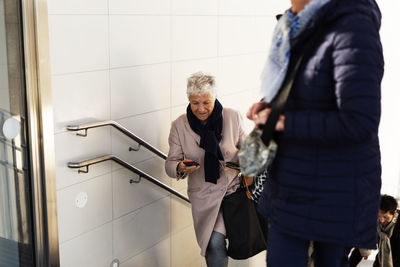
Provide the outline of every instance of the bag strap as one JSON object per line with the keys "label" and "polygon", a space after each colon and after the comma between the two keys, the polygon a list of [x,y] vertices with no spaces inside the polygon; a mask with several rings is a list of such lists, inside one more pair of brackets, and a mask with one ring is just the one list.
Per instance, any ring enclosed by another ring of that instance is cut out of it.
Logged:
{"label": "bag strap", "polygon": [[282,112],[292,87],[298,71],[302,63],[304,58],[309,58],[316,48],[323,36],[323,32],[324,28],[320,26],[313,35],[312,39],[306,44],[306,50],[297,60],[291,72],[287,73],[278,94],[271,103],[271,111],[265,124],[264,123],[263,132],[261,136],[261,139],[266,146],[268,146],[272,138],[275,131],[275,126]]}
{"label": "bag strap", "polygon": [[241,185],[245,190],[246,191],[246,195],[248,199],[251,199],[251,191],[250,191],[249,187],[253,185],[254,181],[254,177],[245,176],[241,175],[239,179],[240,179]]}

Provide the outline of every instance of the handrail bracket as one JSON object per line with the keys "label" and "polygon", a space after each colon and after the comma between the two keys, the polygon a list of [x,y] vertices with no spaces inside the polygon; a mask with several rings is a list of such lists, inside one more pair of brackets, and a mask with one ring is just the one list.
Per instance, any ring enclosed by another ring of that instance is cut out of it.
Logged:
{"label": "handrail bracket", "polygon": [[130,184],[135,183],[140,183],[141,181],[142,176],[139,175],[139,176],[138,180],[131,179],[129,180]]}
{"label": "handrail bracket", "polygon": [[87,135],[88,129],[86,128],[87,129],[83,129],[84,133],[79,133],[79,131],[76,135],[83,137],[87,137]]}
{"label": "handrail bracket", "polygon": [[89,165],[85,165],[87,166],[84,166],[78,169],[78,173],[88,173],[89,171]]}
{"label": "handrail bracket", "polygon": [[130,151],[139,151],[141,147],[141,145],[139,142],[138,145],[136,148],[131,147],[130,145],[129,150]]}

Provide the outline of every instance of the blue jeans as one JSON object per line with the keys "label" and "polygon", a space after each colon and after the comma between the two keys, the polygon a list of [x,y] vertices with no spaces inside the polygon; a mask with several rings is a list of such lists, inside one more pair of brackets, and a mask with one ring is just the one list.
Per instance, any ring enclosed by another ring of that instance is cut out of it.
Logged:
{"label": "blue jeans", "polygon": [[[308,260],[308,250],[310,241],[301,239],[288,235],[277,230],[273,226],[269,230],[267,253],[267,267],[306,267]],[[349,252],[349,248],[334,244],[321,242],[314,242],[314,250],[313,255],[314,267],[349,267],[347,256]]]}
{"label": "blue jeans", "polygon": [[213,231],[208,245],[206,251],[206,255],[205,255],[207,267],[226,267],[228,264],[228,259],[226,245],[225,236],[218,232]]}

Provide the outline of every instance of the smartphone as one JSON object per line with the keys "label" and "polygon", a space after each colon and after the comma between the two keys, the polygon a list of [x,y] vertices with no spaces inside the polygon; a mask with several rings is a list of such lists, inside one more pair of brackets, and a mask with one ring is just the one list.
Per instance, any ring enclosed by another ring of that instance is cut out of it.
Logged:
{"label": "smartphone", "polygon": [[197,162],[192,160],[185,160],[182,162],[186,165],[184,166],[198,166],[201,165]]}

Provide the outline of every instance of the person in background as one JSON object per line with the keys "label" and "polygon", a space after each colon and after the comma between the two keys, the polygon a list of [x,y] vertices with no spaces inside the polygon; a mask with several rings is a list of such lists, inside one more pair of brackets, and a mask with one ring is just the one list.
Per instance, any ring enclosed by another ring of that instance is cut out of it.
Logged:
{"label": "person in background", "polygon": [[377,240],[376,230],[380,196],[381,178],[380,152],[378,136],[381,109],[380,102],[384,63],[379,33],[381,14],[375,0],[291,0],[292,6],[279,19],[272,38],[272,44],[262,77],[263,100],[252,105],[247,115],[259,127],[266,123],[270,111],[270,105],[279,90],[286,75],[297,60],[306,50],[315,33],[322,29],[322,37],[310,57],[304,59],[297,73],[283,112],[276,125],[274,139],[278,146],[277,154],[269,170],[271,176],[266,182],[257,209],[270,223],[267,245],[267,267],[303,267],[307,265],[309,243],[313,241],[313,258],[315,267],[331,267],[348,266],[348,254],[351,247],[375,248]]}
{"label": "person in background", "polygon": [[349,267],[355,267],[360,263],[362,259],[367,260],[372,251],[373,250],[365,249],[354,248],[351,252],[350,256],[349,257]]}
{"label": "person in background", "polygon": [[[181,179],[186,178],[188,183],[187,192],[192,205],[192,214],[197,241],[201,249],[201,255],[205,256],[207,267],[227,267],[228,261],[225,238],[226,234],[224,222],[220,208],[223,197],[228,194],[235,192],[240,185],[239,171],[226,167],[226,162],[238,162],[237,153],[245,137],[241,115],[236,111],[222,106],[216,98],[215,82],[214,77],[199,72],[189,76],[187,84],[187,94],[189,102],[185,113],[172,122],[169,138],[169,152],[165,164],[166,171],[169,176]],[[187,162],[195,162],[193,166],[188,165]]]}
{"label": "person in background", "polygon": [[378,248],[378,253],[375,259],[373,267],[400,267],[400,224],[398,218],[399,211],[397,210],[398,204],[395,198],[391,196],[387,195],[383,195],[381,198],[380,208],[378,218],[379,223],[378,226],[378,233],[379,237]]}
{"label": "person in background", "polygon": [[[397,209],[398,205],[397,201],[392,196],[386,195],[382,195],[378,217],[378,233],[379,237],[378,248],[378,252],[373,267],[400,267],[400,224],[398,218],[399,213]],[[354,267],[358,265],[362,258],[367,259],[371,252],[370,250],[360,249],[355,248],[349,257],[350,267]]]}

